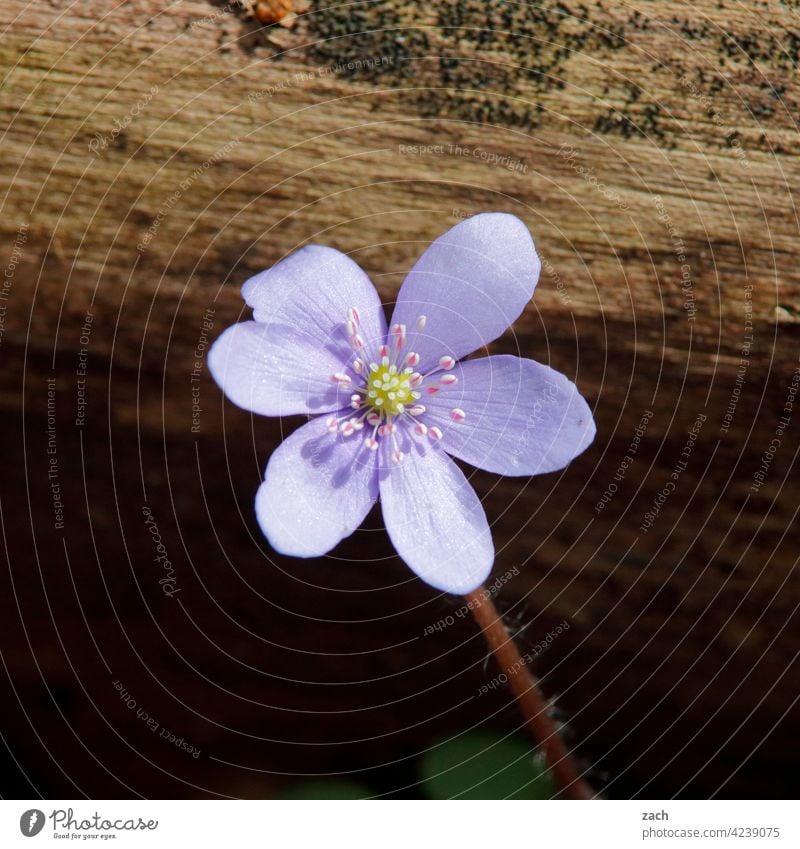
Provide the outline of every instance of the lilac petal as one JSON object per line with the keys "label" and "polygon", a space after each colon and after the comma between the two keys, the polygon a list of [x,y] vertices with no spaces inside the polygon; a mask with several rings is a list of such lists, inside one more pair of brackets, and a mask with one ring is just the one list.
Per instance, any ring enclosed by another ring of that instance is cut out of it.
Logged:
{"label": "lilac petal", "polygon": [[384,439],[381,444],[382,464],[380,475],[380,494],[385,525],[391,540],[399,555],[420,578],[437,589],[456,594],[465,594],[479,587],[490,573],[494,558],[494,549],[486,516],[477,495],[457,465],[442,450],[408,441],[406,456],[400,464],[394,463],[389,456],[392,446]]}
{"label": "lilac petal", "polygon": [[386,324],[379,296],[364,271],[345,254],[325,246],[311,245],[301,249],[280,262],[246,281],[241,293],[254,312],[254,319],[259,322],[280,324],[293,329],[298,343],[304,342],[309,348],[328,349],[346,362],[352,353],[348,344],[345,326],[348,308],[356,308],[361,322],[359,333],[370,351],[382,343],[386,334]]}
{"label": "lilac petal", "polygon": [[319,417],[304,425],[287,438],[272,455],[266,469],[265,478],[256,495],[256,513],[260,527],[274,549],[280,553],[298,557],[312,557],[324,555],[358,528],[377,498],[378,492],[376,453],[367,449],[358,434],[345,438],[340,434],[330,434],[326,428],[326,417]]}
{"label": "lilac petal", "polygon": [[228,328],[215,342],[208,355],[209,370],[228,398],[239,407],[261,415],[278,416],[332,411],[344,407],[347,403],[338,387],[332,383],[331,376],[343,370],[343,363],[334,353],[324,347],[315,347],[298,338],[293,329],[280,325],[248,321]]}
{"label": "lilac petal", "polygon": [[[459,379],[455,385],[441,387],[437,395],[425,395],[423,401],[426,407],[425,424],[438,426],[443,434],[440,444],[450,454],[478,468],[508,476],[526,476],[560,470],[590,445],[594,438],[596,430],[591,410],[575,385],[562,374],[535,361],[512,356],[500,355],[468,361],[457,365],[450,373]],[[466,414],[465,419],[457,424],[450,419],[452,409],[459,409]]]}
{"label": "lilac petal", "polygon": [[[409,346],[421,356],[421,370],[431,368],[444,354],[459,359],[499,337],[519,316],[532,296],[541,267],[532,239],[524,223],[514,216],[502,213],[487,213],[474,216],[458,224],[433,242],[420,258],[406,278],[399,292],[391,324],[405,324],[409,334]],[[413,333],[419,315],[425,315],[427,320],[423,332]]]}

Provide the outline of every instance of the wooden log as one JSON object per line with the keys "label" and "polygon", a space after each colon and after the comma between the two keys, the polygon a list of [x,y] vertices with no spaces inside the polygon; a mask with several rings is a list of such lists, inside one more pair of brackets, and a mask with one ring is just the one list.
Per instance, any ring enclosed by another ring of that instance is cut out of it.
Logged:
{"label": "wooden log", "polygon": [[[297,610],[295,575],[333,587],[377,591],[376,569],[330,561],[303,564],[274,557],[253,526],[251,502],[264,461],[286,430],[227,405],[204,369],[206,347],[221,329],[247,314],[237,290],[244,279],[310,241],[346,250],[369,272],[387,304],[425,244],[459,219],[490,208],[514,212],[528,223],[546,263],[536,297],[512,331],[491,348],[546,360],[574,378],[596,409],[598,440],[565,474],[523,481],[474,475],[494,527],[499,573],[520,572],[502,590],[512,616],[533,620],[534,645],[553,621],[571,622],[571,633],[538,662],[545,689],[558,692],[587,758],[609,771],[613,792],[782,794],[793,769],[785,730],[796,718],[796,547],[791,533],[800,491],[795,475],[800,274],[797,263],[798,23],[790,3],[567,3],[313,4],[288,27],[258,27],[233,3],[127,3],[39,4],[8,0],[0,8],[3,115],[0,234],[5,248],[0,349],[8,366],[0,374],[0,403],[26,444],[26,472],[43,462],[49,401],[55,408],[67,518],[56,529],[47,479],[35,478],[28,503],[38,533],[10,540],[10,562],[45,556],[42,586],[71,594],[64,550],[92,598],[111,563],[148,562],[138,511],[144,502],[175,524],[164,532],[181,557],[186,606],[221,640],[226,620],[203,592],[204,579],[225,597],[225,614],[248,619],[261,638],[280,642],[278,626],[261,623],[263,603]],[[223,793],[244,774],[205,757],[230,744],[223,702],[210,697],[219,723],[196,719],[203,744],[202,792]],[[388,666],[413,667],[440,650],[429,638],[390,652],[379,626],[358,628],[359,646],[382,646]],[[123,601],[140,580],[128,564],[112,593],[126,624],[154,648],[160,641],[137,603]],[[357,594],[314,592],[304,615],[328,621],[364,618]],[[392,558],[377,518],[336,553],[345,559]],[[449,608],[406,584],[398,598],[425,600],[426,612],[407,619],[416,636]],[[319,692],[299,687],[276,693],[271,711],[307,706]],[[369,718],[376,736],[399,726],[403,702]],[[385,751],[423,744],[442,721],[398,736]],[[34,689],[39,675],[24,652],[11,662],[11,675]],[[82,761],[90,790],[103,786],[103,773],[79,747],[63,756]],[[210,577],[228,557],[238,568],[235,593]],[[409,710],[440,714],[455,703],[440,691]],[[172,794],[190,771],[184,757],[172,778],[155,778]],[[322,745],[307,762],[323,769],[341,765]],[[48,672],[73,687],[66,652]],[[304,649],[331,637],[331,625],[316,624]],[[477,666],[458,692],[469,701],[482,672]],[[347,731],[331,719],[318,733],[323,743]],[[93,701],[114,706],[105,680],[92,688]],[[188,693],[194,676],[178,663],[176,687]],[[341,675],[381,677],[365,660]],[[3,505],[9,516],[29,525],[22,503]],[[131,766],[120,792],[143,792]],[[244,708],[236,715],[255,734],[262,725]],[[230,650],[259,663],[244,637]],[[190,722],[162,705],[162,724]],[[376,751],[365,744],[350,748],[367,764]],[[200,651],[196,666],[227,676]],[[393,696],[423,685],[409,674]],[[264,745],[264,764],[289,757]],[[404,580],[404,566],[390,559],[391,579]],[[485,717],[483,701],[458,716]],[[261,699],[257,674],[242,685]],[[79,629],[80,605],[63,613]],[[117,633],[119,664],[131,652]],[[99,525],[97,566],[90,520]],[[50,643],[43,624],[35,651]],[[468,667],[480,643],[462,651]],[[264,599],[246,595],[256,580]],[[346,650],[348,627],[334,637]],[[462,625],[454,644],[472,638]],[[292,677],[282,655],[272,661]],[[96,746],[113,746],[99,730]],[[18,460],[20,443],[4,444]]]}

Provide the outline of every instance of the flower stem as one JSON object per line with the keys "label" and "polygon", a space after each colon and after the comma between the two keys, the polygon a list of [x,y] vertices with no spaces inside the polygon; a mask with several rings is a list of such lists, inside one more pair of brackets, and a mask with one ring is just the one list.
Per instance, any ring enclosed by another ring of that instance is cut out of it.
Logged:
{"label": "flower stem", "polygon": [[548,710],[547,704],[539,688],[536,678],[527,666],[486,589],[482,586],[465,596],[470,608],[498,664],[507,677],[507,682],[518,704],[527,726],[542,749],[547,764],[562,797],[572,799],[591,799],[596,795],[579,773]]}

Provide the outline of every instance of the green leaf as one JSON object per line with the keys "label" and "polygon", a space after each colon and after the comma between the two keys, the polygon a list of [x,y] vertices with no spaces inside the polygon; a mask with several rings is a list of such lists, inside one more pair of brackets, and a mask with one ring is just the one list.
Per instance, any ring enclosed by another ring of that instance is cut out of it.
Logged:
{"label": "green leaf", "polygon": [[488,731],[475,731],[444,740],[431,748],[422,756],[421,773],[426,795],[433,799],[551,799],[557,793],[541,756],[535,753],[524,739]]}
{"label": "green leaf", "polygon": [[296,783],[282,791],[276,798],[291,800],[349,800],[366,799],[376,795],[370,788],[357,782],[344,779],[315,779]]}

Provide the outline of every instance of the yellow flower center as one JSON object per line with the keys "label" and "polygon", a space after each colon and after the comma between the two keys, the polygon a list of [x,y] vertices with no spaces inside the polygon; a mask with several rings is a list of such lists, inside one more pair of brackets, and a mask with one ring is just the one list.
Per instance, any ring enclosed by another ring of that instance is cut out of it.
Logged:
{"label": "yellow flower center", "polygon": [[366,403],[376,412],[389,418],[403,413],[407,404],[411,403],[414,399],[410,382],[411,374],[398,370],[396,365],[379,365],[376,370],[370,372],[367,384],[367,390]]}

